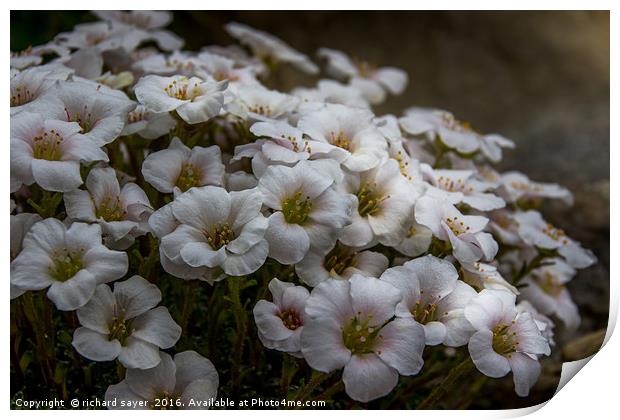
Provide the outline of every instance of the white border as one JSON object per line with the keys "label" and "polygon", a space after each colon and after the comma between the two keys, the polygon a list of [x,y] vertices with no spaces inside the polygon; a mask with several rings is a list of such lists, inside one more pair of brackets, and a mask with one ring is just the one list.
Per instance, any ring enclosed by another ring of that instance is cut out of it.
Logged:
{"label": "white border", "polygon": [[[614,7],[618,2],[597,0],[583,1],[568,0],[558,1],[524,0],[518,1],[461,1],[407,2],[394,0],[342,2],[336,3],[324,0],[286,2],[278,0],[209,2],[195,2],[173,3],[160,0],[142,1],[130,1],[82,2],[61,0],[53,2],[34,0],[27,3],[11,3],[13,7],[35,10],[46,10],[81,9],[170,9],[170,5],[180,9],[240,10],[256,9],[313,10],[335,9],[344,10],[372,10],[378,7],[385,9],[460,10],[465,6],[471,9],[514,10],[611,10],[611,104],[611,140],[611,162],[618,162],[617,129],[617,107],[618,89],[616,77],[618,73],[618,29],[620,8]],[[420,411],[391,411],[388,415],[398,418],[435,419],[456,418],[462,419],[511,418],[530,414],[531,419],[572,418],[605,419],[613,417],[618,393],[620,343],[619,334],[611,335],[617,319],[619,294],[617,280],[619,274],[617,265],[613,264],[610,271],[611,287],[610,322],[604,348],[592,358],[585,368],[546,404],[519,410],[487,411],[428,412]],[[295,412],[285,411],[229,411],[183,412],[184,417],[193,418],[205,416],[216,419],[221,418],[288,419],[292,416],[302,419],[316,418],[317,413],[311,410]],[[87,413],[69,410],[57,411],[13,411],[10,415],[21,418],[46,417],[78,418],[82,419],[85,414],[94,418],[106,418],[114,414],[102,410]],[[5,353],[4,378],[0,386],[0,395],[5,395],[4,409],[9,410],[9,334],[5,332],[0,338]],[[3,161],[2,196],[8,195],[9,164],[9,143],[7,136],[0,143]],[[9,217],[0,220],[4,240],[0,244],[0,255],[9,255]],[[360,419],[373,418],[384,413],[353,411],[338,411],[338,417]],[[7,49],[9,44],[10,15],[8,8],[2,16],[5,29],[2,35]],[[6,259],[3,269],[5,283],[2,300],[8,302],[9,265]],[[142,412],[131,413],[138,419],[166,416],[165,412]],[[611,202],[611,214],[618,214],[617,188],[612,187]],[[611,185],[618,186],[618,170],[611,166],[610,171]],[[9,113],[7,108],[4,113],[2,126],[5,134],[9,132]],[[618,261],[616,242],[611,240],[610,261]],[[617,237],[618,227],[613,217],[611,223],[611,238]],[[7,304],[2,315],[5,328],[9,325],[9,312]],[[4,78],[4,92],[9,91],[8,78]],[[5,61],[5,70],[10,67]],[[587,73],[587,62],[583,70]]]}

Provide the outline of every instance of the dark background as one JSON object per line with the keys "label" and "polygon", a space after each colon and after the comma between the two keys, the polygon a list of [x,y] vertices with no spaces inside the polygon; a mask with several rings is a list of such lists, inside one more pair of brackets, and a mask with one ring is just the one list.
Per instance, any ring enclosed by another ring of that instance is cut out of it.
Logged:
{"label": "dark background", "polygon": [[[471,122],[480,132],[500,132],[516,142],[518,149],[507,152],[500,170],[518,169],[536,180],[561,183],[574,191],[576,202],[572,209],[555,202],[546,207],[548,219],[595,252],[599,259],[597,265],[581,272],[570,285],[574,300],[578,303],[583,321],[578,333],[558,338],[562,350],[544,365],[543,375],[528,404],[550,398],[558,379],[558,361],[584,357],[598,349],[607,320],[609,300],[609,133],[610,49],[608,12],[412,12],[406,11],[354,12],[324,11],[298,12],[244,11],[176,11],[170,29],[185,39],[187,49],[194,50],[209,44],[227,45],[233,42],[222,26],[233,19],[279,36],[292,46],[312,57],[317,49],[324,46],[342,50],[373,63],[399,67],[409,72],[410,84],[403,95],[391,98],[375,110],[378,114],[389,112],[398,114],[408,106],[431,106],[451,110],[459,119]],[[57,33],[70,30],[76,23],[95,20],[89,12],[19,12],[11,11],[11,50],[19,50],[48,41]],[[509,381],[505,381],[506,392],[475,403],[479,408],[522,405],[525,401],[515,398]],[[285,87],[314,82],[297,74],[289,74],[282,82]]]}

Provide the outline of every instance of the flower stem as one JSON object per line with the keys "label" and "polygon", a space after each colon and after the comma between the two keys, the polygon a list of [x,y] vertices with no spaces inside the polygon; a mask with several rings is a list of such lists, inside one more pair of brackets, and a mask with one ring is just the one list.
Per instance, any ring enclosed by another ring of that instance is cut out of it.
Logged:
{"label": "flower stem", "polygon": [[233,351],[233,362],[231,370],[231,378],[233,395],[238,394],[241,381],[241,365],[247,328],[246,321],[246,315],[241,300],[241,283],[244,278],[229,278],[228,281],[229,293],[229,297],[232,304],[233,312],[237,328],[236,335],[236,339]]}
{"label": "flower stem", "polygon": [[447,395],[452,391],[456,383],[471,373],[475,367],[470,357],[467,357],[465,360],[451,370],[441,383],[431,391],[430,395],[417,406],[417,409],[432,409]]}
{"label": "flower stem", "polygon": [[300,389],[295,397],[295,400],[300,401],[306,401],[314,389],[319,385],[330,377],[334,373],[332,372],[328,373],[313,371],[310,381],[306,385]]}

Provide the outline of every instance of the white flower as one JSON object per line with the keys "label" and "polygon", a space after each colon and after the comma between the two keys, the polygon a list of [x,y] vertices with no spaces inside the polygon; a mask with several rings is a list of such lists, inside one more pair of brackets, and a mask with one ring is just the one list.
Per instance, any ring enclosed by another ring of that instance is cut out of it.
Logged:
{"label": "white flower", "polygon": [[274,277],[268,285],[274,301],[259,300],[253,310],[259,338],[265,347],[289,353],[296,357],[301,357],[301,344],[300,339],[305,320],[304,308],[309,295],[308,290],[301,286],[296,286],[292,283],[283,282]]}
{"label": "white flower", "polygon": [[563,230],[555,227],[544,220],[539,212],[530,209],[530,211],[517,213],[513,216],[519,225],[518,232],[522,239],[528,244],[544,250],[556,250],[566,261],[570,265],[575,268],[585,268],[595,263],[597,258],[590,251],[582,248],[580,244],[567,236]]}
{"label": "white flower", "polygon": [[259,83],[256,78],[256,72],[252,67],[248,66],[238,67],[234,60],[221,55],[212,53],[207,51],[203,51],[197,55],[196,59],[200,68],[205,70],[210,76],[216,80],[221,81],[225,80],[229,81],[229,87],[237,87],[249,85],[258,85]]}
{"label": "white flower", "polygon": [[306,304],[306,319],[301,339],[303,356],[313,369],[323,372],[330,372],[344,367],[342,377],[346,393],[355,400],[365,402],[384,396],[391,392],[397,384],[399,375],[416,375],[423,366],[424,328],[412,318],[394,318],[397,304],[403,298],[398,290],[384,281],[355,274],[347,281],[331,279],[323,282],[314,289]]}
{"label": "white flower", "polygon": [[500,209],[487,214],[490,218],[489,228],[502,244],[507,245],[516,246],[523,245],[523,241],[522,241],[518,231],[519,224],[514,218],[514,212],[504,209]]}
{"label": "white flower", "polygon": [[43,59],[42,55],[50,54],[54,54],[61,57],[69,54],[69,50],[52,42],[51,42],[33,47],[29,47],[24,50],[15,52],[11,51],[10,56],[10,65],[11,69],[18,69],[20,70],[32,66],[36,66],[42,63]]}
{"label": "white flower", "polygon": [[390,268],[381,275],[380,279],[389,283],[398,289],[402,295],[402,299],[396,307],[396,316],[402,318],[413,319],[424,326],[425,338],[426,345],[444,344],[451,347],[461,346],[467,343],[473,329],[464,316],[463,309],[477,294],[473,288],[458,279],[458,274],[455,268],[450,262],[429,255],[409,261],[402,266]]}
{"label": "white flower", "polygon": [[548,342],[542,335],[531,314],[524,312],[518,312],[515,306],[515,295],[511,293],[502,291],[483,290],[478,296],[471,300],[465,309],[465,316],[476,330],[469,342],[469,352],[474,363],[478,370],[484,374],[493,378],[501,378],[512,370],[516,393],[520,396],[527,396],[531,388],[537,380],[540,373],[540,364],[536,357],[543,355],[550,355],[550,348]]}
{"label": "white flower", "polygon": [[469,124],[458,120],[449,112],[437,109],[413,107],[407,110],[404,117],[399,120],[401,127],[408,133],[415,136],[424,136],[430,142],[440,141],[445,146],[461,154],[469,155],[480,150],[492,163],[501,160],[501,147],[514,147],[513,142],[495,134],[483,135],[473,130]]}
{"label": "white flower", "polygon": [[342,163],[345,168],[356,172],[369,170],[377,166],[387,155],[387,143],[385,139],[372,122],[373,114],[369,111],[336,104],[329,104],[318,110],[310,112],[302,116],[298,123],[298,128],[312,139],[318,141],[336,146],[328,155]]}
{"label": "white flower", "polygon": [[108,361],[117,359],[125,367],[135,369],[148,369],[156,366],[161,362],[159,348],[170,348],[177,342],[181,334],[181,327],[176,324],[165,307],[156,307],[161,300],[161,294],[158,288],[141,277],[136,275],[127,280],[115,283],[113,293],[108,285],[102,284],[97,287],[93,296],[88,303],[77,310],[77,315],[81,326],[74,331],[72,346],[83,356],[93,361]]}
{"label": "white flower", "polygon": [[572,300],[569,292],[566,287],[566,283],[570,281],[576,274],[576,270],[559,258],[543,260],[543,266],[536,269],[523,279],[523,283],[528,285],[522,289],[522,296],[531,302],[542,314],[549,315],[555,315],[568,327],[573,329],[579,326],[580,320],[578,309]]}
{"label": "white flower", "polygon": [[375,118],[375,123],[379,131],[384,135],[388,142],[388,151],[389,157],[396,160],[399,164],[400,171],[404,178],[413,183],[418,182],[422,180],[422,173],[420,169],[420,161],[412,156],[411,152],[412,148],[408,147],[411,142],[403,137],[396,118],[390,115]]}
{"label": "white flower", "polygon": [[[42,220],[38,214],[26,213],[19,214],[10,216],[10,260],[11,262],[18,256],[21,251],[24,238],[34,224]],[[10,298],[13,299],[22,295],[25,291],[11,284],[10,287]]]}
{"label": "white flower", "polygon": [[407,220],[404,225],[405,229],[405,235],[401,242],[393,246],[396,250],[405,255],[411,257],[419,256],[427,251],[432,241],[433,233],[429,228],[416,222],[412,211],[412,215]]}
{"label": "white flower", "polygon": [[269,225],[265,237],[269,243],[269,255],[282,264],[295,264],[302,260],[311,248],[318,250],[330,249],[334,244],[341,229],[349,222],[354,197],[347,194],[338,194],[332,187],[334,180],[331,176],[318,172],[326,168],[319,162],[300,161],[293,168],[282,166],[269,166],[259,181],[258,187],[263,194],[265,206],[274,211],[269,217]]}
{"label": "white flower", "polygon": [[127,122],[121,134],[124,136],[136,134],[146,139],[155,139],[170,132],[176,125],[175,119],[167,112],[157,113],[149,111],[144,105],[140,104],[132,111],[128,113]]}
{"label": "white flower", "polygon": [[351,107],[365,108],[366,109],[370,108],[368,101],[364,98],[359,90],[349,85],[346,85],[333,80],[323,79],[317,82],[316,88],[296,88],[291,92],[303,100],[302,106],[320,107],[325,103],[340,104]]}
{"label": "white flower", "polygon": [[196,77],[175,76],[167,77],[148,75],[140,79],[135,87],[135,93],[138,100],[150,110],[158,113],[171,111],[175,110],[182,119],[189,124],[195,124],[204,122],[219,114],[224,100],[223,91],[227,88],[228,81],[219,82],[212,80],[206,80]]}
{"label": "white flower", "polygon": [[157,190],[164,193],[174,193],[175,196],[192,188],[209,185],[223,186],[225,168],[222,162],[221,152],[218,146],[203,147],[197,146],[191,149],[184,145],[179,138],[175,136],[167,149],[155,152],[147,156],[143,163],[142,171],[145,181],[152,185]]}
{"label": "white flower", "polygon": [[84,222],[100,224],[106,245],[113,249],[126,249],[133,244],[135,238],[148,232],[148,219],[153,210],[144,191],[135,183],[125,183],[121,189],[114,168],[92,168],[86,180],[86,190],[77,189],[64,194],[64,201],[68,217],[73,220]]}
{"label": "white flower", "polygon": [[111,22],[113,26],[122,28],[126,27],[130,29],[125,36],[130,38],[137,39],[141,42],[153,40],[162,50],[169,51],[174,51],[180,49],[184,44],[184,40],[175,34],[169,31],[161,29],[169,24],[172,19],[172,13],[165,11],[155,11],[136,10],[132,11],[98,11],[92,12],[101,19]]}
{"label": "white flower", "polygon": [[554,336],[554,332],[555,324],[551,319],[537,311],[534,307],[528,300],[522,300],[517,304],[516,308],[518,312],[529,312],[537,325],[542,335],[548,342],[551,347],[555,346]]}
{"label": "white flower", "polygon": [[70,191],[82,184],[80,172],[80,162],[108,161],[107,154],[88,138],[80,133],[81,129],[77,123],[46,119],[42,115],[23,111],[11,117],[10,149],[11,167],[11,179],[23,184],[30,185],[36,183],[46,190],[53,191]]}
{"label": "white flower", "polygon": [[444,200],[439,200],[431,196],[426,195],[416,201],[415,210],[415,217],[417,222],[429,228],[437,238],[451,245],[453,254],[459,262],[474,262],[481,259],[490,260],[494,257],[498,250],[498,245],[490,234],[482,231],[489,221],[485,216],[463,215],[456,207]]}
{"label": "white flower", "polygon": [[559,199],[565,202],[569,205],[573,203],[573,197],[570,191],[560,185],[553,183],[543,183],[531,181],[526,175],[516,171],[504,173],[500,177],[501,188],[499,191],[506,200],[511,203],[516,203],[522,200],[527,200],[541,198],[548,198]]}
{"label": "white flower", "polygon": [[47,91],[39,100],[35,102],[29,110],[39,113],[46,118],[78,123],[81,129],[81,133],[93,143],[100,146],[110,143],[120,135],[124,127],[129,112],[135,108],[136,103],[130,100],[120,91],[111,89],[95,83],[94,82],[76,81],[57,82],[55,86]]}
{"label": "white flower", "polygon": [[113,25],[107,22],[90,22],[76,25],[71,32],[65,32],[58,34],[55,38],[55,43],[65,48],[86,49],[90,48],[100,52],[108,51],[121,48],[131,52],[142,40],[140,37],[128,36],[128,29],[125,27]]}
{"label": "white flower", "polygon": [[[105,400],[110,403],[109,409],[208,409],[210,402],[216,398],[219,384],[219,376],[214,366],[210,361],[193,350],[177,353],[173,358],[165,352],[160,353],[161,363],[150,369],[128,369],[124,380],[117,384],[109,386],[105,394]],[[116,405],[112,406],[114,400]]]}
{"label": "white flower", "polygon": [[295,50],[278,38],[272,35],[240,23],[232,22],[225,25],[226,31],[232,36],[251,49],[253,54],[269,65],[274,65],[278,63],[287,63],[306,73],[312,74],[316,74],[319,70],[317,66],[309,60],[307,56]]}
{"label": "white flower", "polygon": [[138,72],[144,74],[151,74],[165,76],[169,76],[180,75],[190,77],[196,75],[197,70],[200,66],[199,62],[193,54],[181,51],[174,51],[168,55],[155,53],[139,59],[133,63],[132,68]]}
{"label": "white flower", "polygon": [[33,225],[23,242],[23,250],[11,264],[11,284],[23,290],[40,290],[48,288],[47,296],[59,310],[68,311],[76,309],[87,303],[93,295],[97,285],[115,280],[124,276],[128,269],[127,255],[123,252],[110,250],[101,244],[101,228],[97,225],[89,225],[82,223],[74,223],[68,228],[57,219],[49,218]]}
{"label": "white flower", "polygon": [[407,73],[402,70],[392,67],[386,67],[376,68],[364,61],[356,61],[352,60],[343,52],[327,48],[320,48],[317,54],[318,56],[327,60],[327,72],[334,77],[347,79],[352,86],[361,91],[365,98],[373,104],[377,104],[384,101],[387,92],[397,95],[402,94],[408,84],[408,78]]}
{"label": "white flower", "polygon": [[369,277],[379,277],[387,268],[389,264],[388,258],[384,255],[380,253],[367,250],[360,250],[346,246],[337,241],[333,249],[324,256],[322,252],[310,251],[300,262],[295,265],[295,271],[301,280],[306,284],[312,287],[316,287],[320,283],[330,278],[341,279],[348,279],[355,274],[360,274]]}
{"label": "white flower", "polygon": [[480,291],[484,289],[501,290],[510,292],[516,295],[520,294],[519,290],[503,278],[497,267],[494,265],[477,262],[463,262],[461,265],[464,281]]}
{"label": "white flower", "polygon": [[296,109],[299,99],[294,96],[267,89],[261,86],[248,85],[239,87],[235,93],[235,97],[226,107],[229,112],[241,118],[253,121],[261,121],[280,120],[288,118],[289,114]]}
{"label": "white flower", "polygon": [[300,130],[283,121],[272,120],[256,122],[250,127],[250,131],[260,138],[253,142],[235,147],[235,155],[230,162],[235,162],[245,158],[252,158],[252,169],[255,176],[261,177],[269,166],[276,164],[290,166],[302,160],[307,160],[314,156],[323,156],[334,148],[331,145],[305,138]]}
{"label": "white flower", "polygon": [[410,183],[401,175],[398,163],[393,159],[389,159],[374,169],[360,173],[348,173],[341,187],[347,192],[354,195],[356,199],[354,205],[356,209],[352,215],[352,223],[344,228],[339,239],[346,245],[357,247],[371,246],[378,242],[388,246],[393,246],[399,244],[407,234],[405,229],[407,219],[411,217],[415,201],[420,194],[422,187],[419,183],[415,186]]}
{"label": "white flower", "polygon": [[10,96],[11,115],[25,109],[44,94],[48,90],[53,87],[56,80],[65,80],[70,74],[72,70],[60,65],[47,65],[43,66],[33,67],[20,72],[11,77],[10,84]]}
{"label": "white flower", "polygon": [[[243,276],[256,271],[264,262],[267,256],[269,247],[264,237],[267,226],[267,220],[260,212],[263,201],[260,192],[256,189],[228,193],[225,189],[213,186],[194,187],[176,198],[170,205],[170,211],[179,224],[174,230],[161,238],[160,253],[162,260],[168,259],[174,263],[185,265],[191,271],[199,271],[201,275],[205,270],[219,268],[229,276]],[[200,278],[199,274],[189,278]]]}
{"label": "white flower", "polygon": [[430,165],[422,164],[421,169],[426,178],[434,186],[426,192],[439,198],[444,198],[453,204],[463,203],[474,209],[482,211],[489,211],[505,207],[505,203],[503,199],[493,194],[485,191],[493,189],[493,186],[483,181],[478,180],[474,171],[468,170],[433,169]]}

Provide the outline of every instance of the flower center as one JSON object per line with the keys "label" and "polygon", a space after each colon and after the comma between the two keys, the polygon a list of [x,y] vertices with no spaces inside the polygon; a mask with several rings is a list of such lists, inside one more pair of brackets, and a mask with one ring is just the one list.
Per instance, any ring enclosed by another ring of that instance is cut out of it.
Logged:
{"label": "flower center", "polygon": [[228,80],[231,81],[235,81],[239,80],[239,77],[233,73],[230,72],[226,70],[218,70],[212,74],[213,78],[218,81]]}
{"label": "flower center", "polygon": [[248,106],[248,110],[253,113],[268,117],[272,116],[273,112],[273,109],[268,105],[263,105],[257,104],[259,105]]}
{"label": "flower center", "polygon": [[356,317],[351,320],[349,324],[342,328],[343,341],[346,348],[347,348],[354,354],[365,354],[373,352],[377,338],[380,337],[379,333],[380,329],[369,325],[372,317],[367,317],[362,320]]}
{"label": "flower center", "polygon": [[343,245],[338,242],[332,251],[331,251],[326,255],[324,265],[325,269],[329,272],[334,272],[339,275],[341,275],[345,269],[356,265],[357,261],[357,252]]}
{"label": "flower center", "polygon": [[87,133],[92,130],[96,123],[96,119],[93,119],[92,113],[88,109],[88,105],[84,105],[83,110],[75,113],[71,114],[65,106],[65,113],[67,117],[67,122],[77,122],[82,129],[82,133]]}
{"label": "flower center", "polygon": [[342,130],[337,133],[333,132],[334,131],[330,132],[329,139],[330,144],[346,150],[351,151],[351,140]]}
{"label": "flower center", "polygon": [[121,203],[119,195],[114,197],[105,197],[97,207],[96,210],[96,217],[101,218],[108,222],[125,220],[126,213],[123,209]]}
{"label": "flower center", "polygon": [[135,123],[142,121],[148,118],[148,112],[145,110],[141,111],[136,110],[132,111],[128,114],[128,124]]}
{"label": "flower center", "polygon": [[210,231],[206,233],[208,243],[212,249],[217,250],[226,245],[235,239],[235,233],[230,227],[228,223],[218,224],[213,225],[210,230]]}
{"label": "flower center", "polygon": [[[516,332],[512,332],[509,330],[510,326],[505,324],[498,324],[493,331],[493,339],[492,344],[493,350],[497,353],[501,355],[509,355],[517,350],[516,346],[519,344],[516,340]],[[514,320],[512,323],[514,324]]]}
{"label": "flower center", "polygon": [[403,176],[408,180],[411,181],[413,180],[413,176],[408,172],[409,163],[409,159],[405,158],[405,157],[400,149],[397,153],[396,157],[394,159],[398,162],[400,171]]}
{"label": "flower center", "polygon": [[200,186],[202,175],[201,171],[192,165],[187,163],[182,165],[181,173],[177,179],[176,186],[184,192],[188,190],[193,187]]}
{"label": "flower center", "polygon": [[51,161],[58,161],[62,159],[63,155],[63,150],[62,146],[64,139],[62,135],[53,129],[49,131],[45,131],[41,134],[35,137],[34,136],[33,157],[36,159],[41,159]]}
{"label": "flower center", "polygon": [[548,223],[547,224],[542,230],[543,233],[555,241],[561,241],[564,245],[568,244],[568,240],[566,239],[566,235],[564,231],[561,229],[555,228],[552,224]]}
{"label": "flower center", "polygon": [[[443,176],[439,176],[437,180],[437,186],[446,191],[453,192],[465,192],[466,189],[464,181],[460,178],[455,180],[453,179],[447,178]],[[473,188],[469,188],[466,192],[471,192]]]}
{"label": "flower center", "polygon": [[365,183],[357,193],[358,203],[358,213],[363,217],[370,215],[374,215],[380,211],[382,202],[390,197],[389,195],[384,197],[376,190],[377,185],[374,183]]}
{"label": "flower center", "polygon": [[82,259],[82,252],[73,252],[63,249],[63,250],[55,252],[53,256],[53,266],[49,267],[49,273],[57,281],[63,282],[72,278],[83,268]]}
{"label": "flower center", "polygon": [[294,310],[291,309],[287,310],[279,311],[278,316],[282,321],[285,327],[291,330],[295,330],[303,325],[301,318],[298,312]]}
{"label": "flower center", "polygon": [[116,339],[124,346],[125,341],[134,331],[132,327],[130,322],[123,319],[123,317],[114,317],[112,323],[112,324],[109,328],[109,341]]}
{"label": "flower center", "polygon": [[458,220],[458,216],[453,217],[455,218],[448,218],[444,220],[446,224],[455,235],[460,235],[469,231],[470,227],[469,226],[465,226],[464,222]]}
{"label": "flower center", "polygon": [[12,93],[10,101],[10,106],[13,107],[19,106],[30,102],[35,98],[35,94],[26,86],[17,86]]}
{"label": "flower center", "polygon": [[[435,300],[431,295],[431,302],[427,303],[422,302],[421,300],[417,300],[415,305],[410,310],[410,312],[416,321],[417,321],[421,324],[425,324],[436,320],[437,310],[437,306],[436,301],[440,299],[439,295]],[[421,294],[425,293],[421,289]]]}
{"label": "flower center", "polygon": [[556,277],[550,272],[546,272],[540,276],[534,276],[535,281],[544,292],[549,295],[555,297],[559,297],[565,287],[564,285],[557,281]]}
{"label": "flower center", "polygon": [[287,222],[291,224],[297,224],[301,225],[306,222],[311,211],[312,207],[312,203],[309,197],[302,198],[302,194],[299,190],[291,197],[282,201],[282,212]]}
{"label": "flower center", "polygon": [[187,80],[182,79],[181,81],[174,80],[168,85],[164,88],[164,92],[169,96],[176,99],[181,100],[192,100],[199,96],[203,93],[202,90],[197,82],[194,82],[191,86]]}

